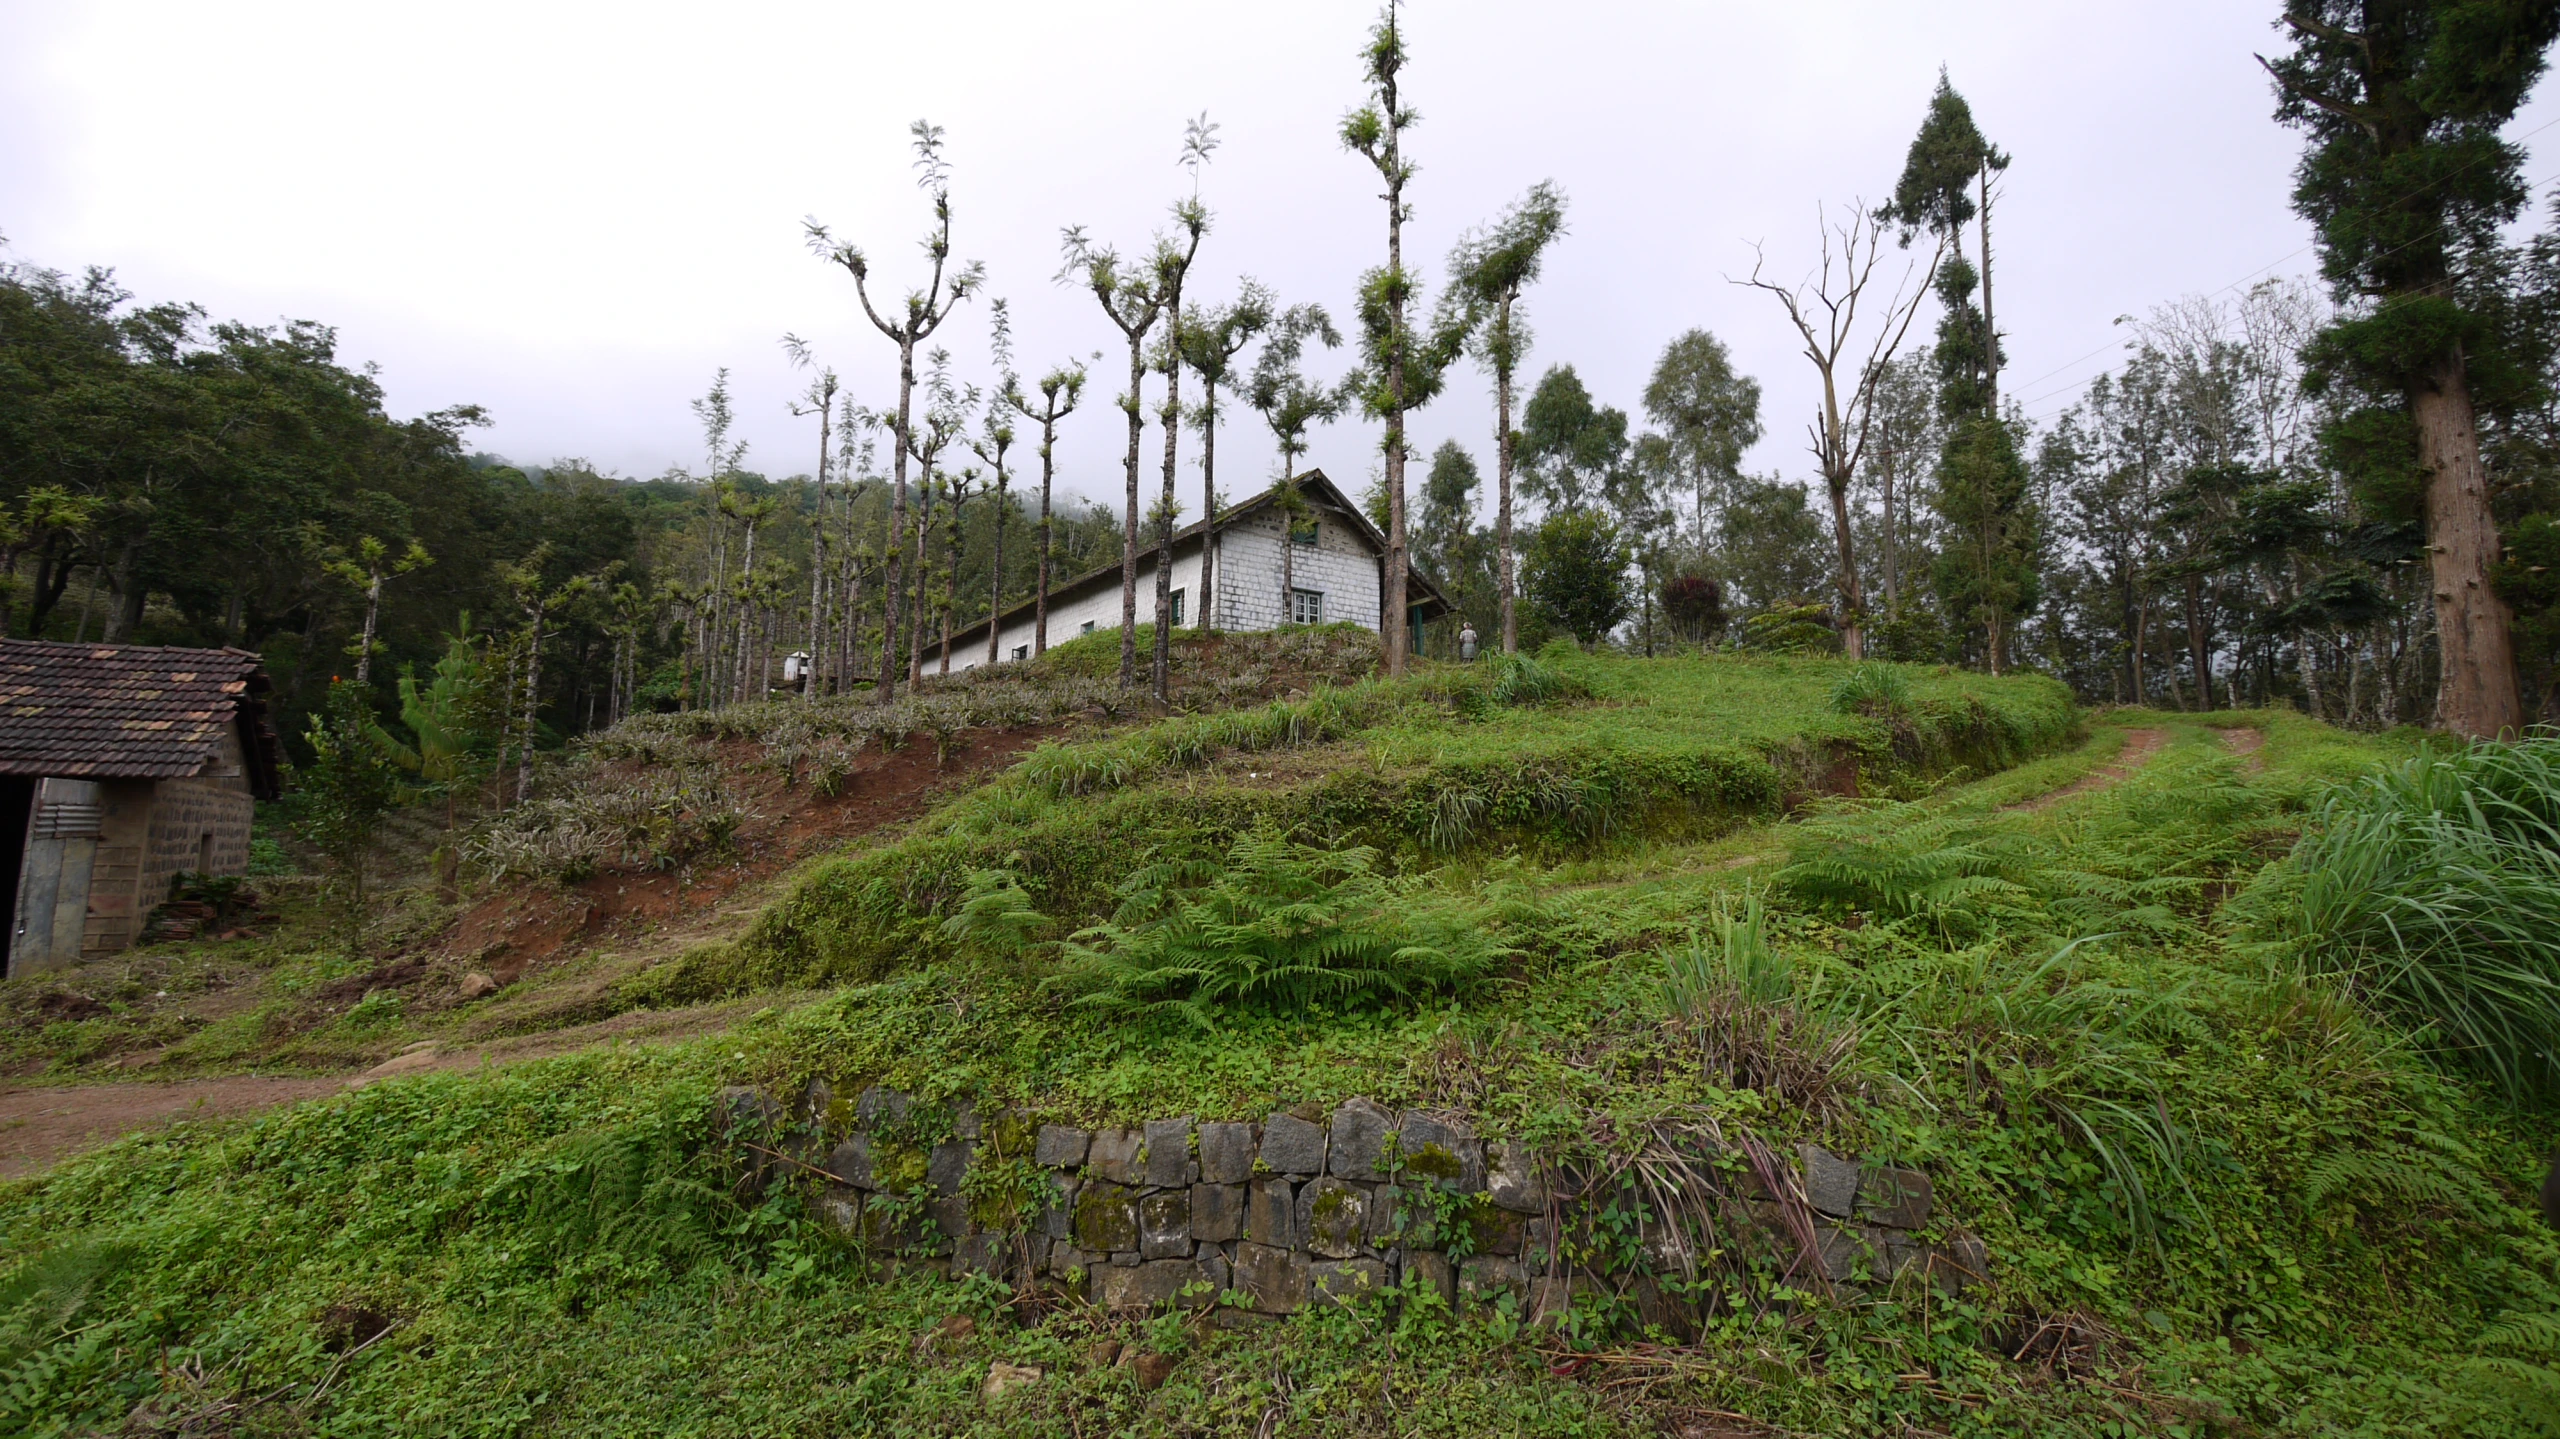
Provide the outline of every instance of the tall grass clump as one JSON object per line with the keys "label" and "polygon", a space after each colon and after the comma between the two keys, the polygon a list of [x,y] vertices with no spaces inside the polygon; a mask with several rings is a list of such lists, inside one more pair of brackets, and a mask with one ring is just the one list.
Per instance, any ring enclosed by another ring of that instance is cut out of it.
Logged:
{"label": "tall grass clump", "polygon": [[2513,1095],[2560,1091],[2560,736],[2546,734],[2520,741],[2433,750],[2327,793],[2282,883],[2255,897],[2259,928],[2289,942],[2309,969],[2343,981],[2445,1058],[2494,1082]]}

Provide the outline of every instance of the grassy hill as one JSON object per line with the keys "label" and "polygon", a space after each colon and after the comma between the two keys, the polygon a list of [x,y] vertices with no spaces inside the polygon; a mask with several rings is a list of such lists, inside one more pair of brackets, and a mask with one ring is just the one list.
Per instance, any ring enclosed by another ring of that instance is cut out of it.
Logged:
{"label": "grassy hill", "polygon": [[[731,998],[741,1021],[705,1040],[403,1079],[246,1121],[181,1126],[72,1161],[0,1194],[0,1416],[32,1433],[2429,1434],[2550,1433],[2560,1248],[2529,1206],[2548,1120],[2429,1047],[2387,995],[2326,973],[2284,921],[2300,888],[2285,856],[2332,788],[2412,751],[2277,714],[2080,716],[2044,681],[1764,659],[1557,658],[1281,695],[1240,683],[1216,713],[1081,722],[904,822],[792,871],[749,930],[615,980],[619,1003]],[[1359,1096],[1470,1112],[1486,1131],[1587,1163],[1642,1163],[1666,1128],[1699,1124],[1919,1166],[1994,1256],[1989,1285],[1954,1298],[1917,1283],[1819,1295],[1736,1259],[1705,1334],[1685,1343],[1604,1302],[1553,1330],[1412,1295],[1272,1323],[1113,1315],[865,1253],[818,1220],[813,1181],[754,1167],[717,1137],[722,1085],[793,1097],[812,1081],[1006,1102],[1028,1116],[1093,1123],[1183,1112],[1218,1120]],[[1185,913],[1289,913],[1333,988],[1234,978]],[[738,743],[636,726],[615,745]],[[1040,1381],[986,1396],[996,1363],[1039,1367]]]}

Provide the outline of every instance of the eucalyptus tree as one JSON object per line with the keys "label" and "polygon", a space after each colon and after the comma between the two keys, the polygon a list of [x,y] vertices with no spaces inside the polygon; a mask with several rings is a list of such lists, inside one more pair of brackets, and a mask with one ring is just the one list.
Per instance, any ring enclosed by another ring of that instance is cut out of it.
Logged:
{"label": "eucalyptus tree", "polygon": [[1417,169],[1404,155],[1403,136],[1420,118],[1400,100],[1399,77],[1407,58],[1397,21],[1395,0],[1389,1],[1362,54],[1370,102],[1346,116],[1339,131],[1344,145],[1367,160],[1382,178],[1387,212],[1387,263],[1363,275],[1359,307],[1365,362],[1358,393],[1365,411],[1384,421],[1384,482],[1388,517],[1381,626],[1387,673],[1401,676],[1408,668],[1408,544],[1406,506],[1406,416],[1437,388],[1437,368],[1417,341],[1409,319],[1417,280],[1402,265],[1402,228],[1410,213],[1403,191]]}
{"label": "eucalyptus tree", "polygon": [[1512,421],[1515,376],[1532,336],[1518,309],[1523,291],[1539,276],[1547,249],[1564,231],[1565,198],[1551,180],[1532,187],[1486,230],[1463,237],[1450,258],[1450,290],[1443,296],[1443,332],[1452,326],[1446,312],[1464,309],[1457,323],[1473,356],[1494,376],[1497,407],[1497,496],[1495,539],[1502,651],[1508,655],[1518,649],[1517,600],[1518,596],[1514,501],[1517,436]]}
{"label": "eucalyptus tree", "polygon": [[1011,376],[1001,392],[1003,401],[1023,417],[1040,423],[1041,494],[1039,512],[1039,541],[1032,652],[1035,657],[1047,651],[1048,604],[1054,564],[1053,499],[1056,430],[1059,423],[1074,411],[1080,402],[1088,374],[1081,363],[1070,363],[1051,369],[1037,384],[1041,399],[1037,410]]}
{"label": "eucalyptus tree", "polygon": [[1737,369],[1724,342],[1704,329],[1691,329],[1668,343],[1656,363],[1641,398],[1646,414],[1659,431],[1639,441],[1640,449],[1658,448],[1663,468],[1692,491],[1692,522],[1702,544],[1709,528],[1711,510],[1719,508],[1741,479],[1742,455],[1763,436],[1760,383]]}
{"label": "eucalyptus tree", "polygon": [[2520,387],[2516,353],[2467,277],[2478,274],[2528,197],[2521,146],[2499,134],[2541,75],[2560,22],[2560,6],[2540,0],[2488,5],[2474,0],[2288,0],[2280,20],[2295,48],[2266,66],[2279,91],[2278,120],[2305,132],[2310,142],[2296,173],[2295,209],[2315,226],[2324,277],[2349,313],[2328,327],[2311,352],[2319,379],[2364,401],[2333,426],[2334,444],[2353,454],[2360,494],[2388,518],[2424,522],[2440,658],[2437,723],[2462,736],[2486,739],[2520,732],[2526,719],[2515,661],[2510,611],[2497,586],[2503,547],[2480,441],[2481,408],[2498,409]]}
{"label": "eucalyptus tree", "polygon": [[[1742,284],[1774,297],[1797,333],[1821,381],[1822,403],[1808,434],[1826,486],[1833,520],[1840,637],[1845,655],[1856,660],[1864,655],[1865,601],[1857,563],[1849,494],[1874,426],[1878,390],[1925,297],[1943,255],[1943,246],[1933,249],[1927,274],[1915,286],[1908,266],[1887,295],[1874,296],[1886,218],[1857,203],[1837,226],[1818,219],[1820,262],[1812,275],[1791,285],[1764,279],[1765,258]],[[1882,302],[1871,333],[1862,334],[1861,306],[1877,298]]]}
{"label": "eucalyptus tree", "polygon": [[1276,298],[1268,288],[1249,278],[1242,282],[1237,299],[1222,308],[1186,313],[1176,331],[1186,363],[1202,379],[1203,395],[1192,416],[1202,438],[1203,532],[1198,626],[1204,634],[1213,628],[1220,538],[1218,497],[1215,481],[1215,447],[1222,390],[1239,389],[1235,362],[1241,351],[1274,322]]}
{"label": "eucalyptus tree", "polygon": [[[827,573],[829,486],[838,377],[831,367],[816,365],[808,345],[796,335],[786,334],[781,342],[795,368],[815,369],[807,391],[788,407],[794,416],[816,415],[821,420],[815,481],[817,494],[809,518],[811,550],[808,569],[809,593],[805,632],[813,670],[826,665],[829,652],[826,585]],[[813,672],[806,680],[803,694],[814,699],[822,689],[817,675]]]}
{"label": "eucalyptus tree", "polygon": [[1140,505],[1140,467],[1144,420],[1142,389],[1146,365],[1145,340],[1166,306],[1159,280],[1171,261],[1171,242],[1159,238],[1148,263],[1124,264],[1114,248],[1093,246],[1079,225],[1063,230],[1061,282],[1081,283],[1093,294],[1109,320],[1125,337],[1129,355],[1129,389],[1118,401],[1128,421],[1122,525],[1122,609],[1119,682],[1124,689],[1135,686],[1136,562]]}
{"label": "eucalyptus tree", "polygon": [[1535,388],[1525,409],[1517,446],[1522,468],[1522,488],[1529,498],[1550,511],[1577,511],[1613,501],[1628,483],[1629,417],[1617,407],[1597,404],[1572,365],[1551,366]]}
{"label": "eucalyptus tree", "polygon": [[1306,506],[1296,483],[1297,461],[1307,453],[1307,429],[1338,418],[1346,403],[1345,389],[1313,383],[1303,374],[1301,363],[1307,343],[1312,340],[1329,349],[1341,346],[1342,338],[1322,306],[1306,302],[1279,313],[1259,354],[1246,389],[1247,402],[1261,415],[1274,438],[1279,470],[1272,489],[1282,517],[1282,572],[1277,612],[1283,624],[1293,620],[1295,528]]}
{"label": "eucalyptus tree", "polygon": [[932,266],[926,287],[907,292],[893,319],[884,317],[868,295],[868,259],[858,246],[837,240],[815,219],[803,222],[807,241],[813,252],[845,269],[855,280],[859,302],[868,320],[898,348],[900,369],[898,404],[893,424],[893,482],[884,579],[884,642],[878,692],[884,701],[895,693],[894,637],[901,624],[904,595],[901,563],[908,515],[908,464],[913,447],[912,403],[916,382],[915,351],[984,281],[983,266],[974,262],[953,266],[950,238],[949,169],[943,154],[943,130],[920,119],[910,125],[919,186],[931,195],[935,223],[920,243]]}

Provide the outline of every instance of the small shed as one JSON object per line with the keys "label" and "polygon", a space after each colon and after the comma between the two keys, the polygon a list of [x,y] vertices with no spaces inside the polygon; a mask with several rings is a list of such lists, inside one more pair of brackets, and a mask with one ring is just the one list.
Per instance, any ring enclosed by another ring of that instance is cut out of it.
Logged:
{"label": "small shed", "polygon": [[248,651],[0,640],[0,872],[15,903],[7,937],[6,972],[13,976],[72,964],[128,948],[178,872],[237,875],[247,867],[253,802],[280,794],[283,755],[269,709],[270,684],[257,654]]}

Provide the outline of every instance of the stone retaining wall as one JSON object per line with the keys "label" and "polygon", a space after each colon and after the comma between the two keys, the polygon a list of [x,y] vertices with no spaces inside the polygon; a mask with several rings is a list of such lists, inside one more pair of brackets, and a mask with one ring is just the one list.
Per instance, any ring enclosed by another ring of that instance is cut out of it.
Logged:
{"label": "stone retaining wall", "polygon": [[[748,1089],[724,1095],[727,1128],[788,1132],[752,1151],[824,1174],[821,1214],[872,1247],[947,1261],[951,1270],[1067,1290],[1114,1309],[1209,1306],[1223,1295],[1251,1310],[1278,1315],[1412,1282],[1454,1303],[1495,1302],[1508,1291],[1527,1315],[1549,1318],[1581,1292],[1603,1290],[1632,1303],[1644,1322],[1689,1328],[1699,1271],[1754,1264],[1799,1289],[1857,1293],[1906,1282],[1954,1290],[1984,1277],[1984,1247],[1935,1214],[1931,1181],[1921,1171],[1855,1162],[1803,1144],[1791,1164],[1763,1150],[1684,1137],[1675,1190],[1630,1191],[1626,1175],[1589,1175],[1545,1164],[1514,1142],[1481,1142],[1460,1119],[1350,1100],[1328,1114],[1309,1108],[1276,1111],[1258,1123],[1169,1119],[1098,1131],[1033,1121],[1010,1111],[943,1110],[876,1086],[849,1105],[814,1083],[793,1113]],[[1634,1226],[1603,1222],[1631,1194],[1645,1201]]]}

